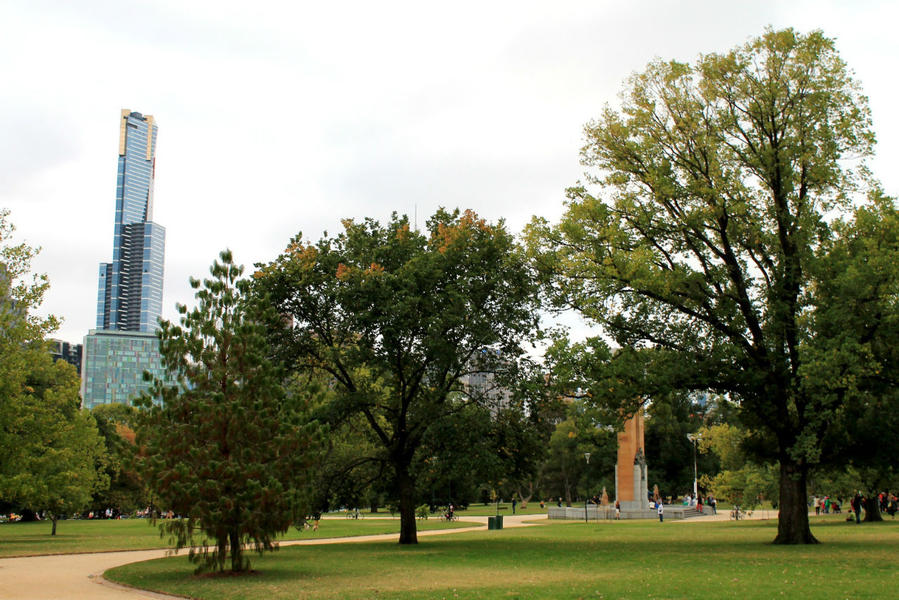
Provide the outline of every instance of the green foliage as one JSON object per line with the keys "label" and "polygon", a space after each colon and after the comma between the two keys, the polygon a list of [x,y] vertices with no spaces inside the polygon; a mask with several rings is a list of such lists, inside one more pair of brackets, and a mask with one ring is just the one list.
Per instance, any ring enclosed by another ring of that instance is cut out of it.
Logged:
{"label": "green foliage", "polygon": [[[671,393],[656,398],[648,408],[645,426],[646,459],[649,466],[649,489],[658,484],[661,495],[677,497],[692,491],[694,474],[694,451],[693,444],[687,436],[695,433],[701,422],[700,407],[695,404],[691,395],[682,393]],[[697,453],[697,474],[714,473],[718,472],[718,465],[711,455]]]}
{"label": "green foliage", "polygon": [[[309,487],[312,492],[311,505],[314,510],[325,512],[332,507],[357,507],[381,505],[385,488],[384,475],[386,467],[378,455],[376,443],[372,440],[367,425],[357,417],[338,422],[332,422],[325,440],[326,447],[317,462],[313,475],[314,479]],[[325,402],[315,414],[322,420],[328,420],[330,415],[329,403]]]}
{"label": "green foliage", "polygon": [[778,501],[778,473],[772,465],[758,464],[751,461],[751,457],[746,457],[745,444],[750,434],[738,427],[726,423],[701,428],[698,432],[699,437],[698,446],[703,454],[711,453],[719,458],[722,470],[714,475],[705,475],[702,481],[703,485],[720,500],[724,500],[747,509],[753,509],[765,500],[770,500],[776,508]]}
{"label": "green foliage", "polygon": [[577,430],[574,420],[570,417],[559,423],[550,438],[548,456],[541,469],[541,477],[545,487],[554,497],[556,492],[561,492],[559,497],[564,497],[566,504],[571,504],[574,490],[585,465],[585,459],[578,442]]}
{"label": "green foliage", "polygon": [[0,209],[0,358],[0,454],[0,478],[9,476],[12,470],[18,469],[15,459],[18,453],[18,431],[13,424],[26,409],[23,404],[30,364],[47,351],[43,338],[57,327],[56,318],[40,319],[33,312],[41,303],[49,285],[46,275],[31,274],[31,262],[39,250],[22,243],[12,245],[11,239],[15,229],[9,219],[9,210]]}
{"label": "green foliage", "polygon": [[[813,274],[832,234],[824,216],[844,213],[867,175],[863,159],[872,153],[874,139],[867,102],[832,42],[818,31],[803,36],[789,29],[767,33],[727,53],[702,55],[693,65],[656,61],[628,81],[619,111],[607,107],[598,121],[588,124],[582,156],[590,182],[605,185],[602,197],[581,186],[568,190],[567,212],[557,227],[536,219],[528,230],[531,252],[539,266],[550,298],[559,306],[571,306],[600,325],[621,350],[605,366],[638,390],[648,381],[651,389],[708,390],[730,397],[739,405],[741,422],[754,434],[753,449],[781,463],[780,543],[812,543],[805,503],[807,469],[818,460],[825,424],[839,404],[818,395],[802,376],[809,341],[817,335],[806,317],[814,304]],[[620,396],[596,388],[595,402],[622,406]],[[631,361],[632,372],[616,367],[619,361]]]}
{"label": "green foliage", "polygon": [[97,424],[98,430],[104,442],[106,452],[103,469],[109,480],[109,487],[94,495],[92,506],[97,512],[111,506],[124,514],[131,513],[148,505],[150,501],[145,484],[136,469],[135,462],[137,447],[135,443],[136,434],[134,430],[137,419],[136,408],[122,404],[113,403],[95,406],[91,412]]}
{"label": "green foliage", "polygon": [[724,423],[701,428],[697,433],[699,438],[697,443],[700,453],[706,453],[711,452],[718,456],[722,470],[736,470],[745,466],[748,461],[744,447],[745,440],[748,436],[747,432],[731,424]]}
{"label": "green foliage", "polygon": [[[602,425],[595,412],[584,401],[576,400],[568,404],[565,418],[556,425],[547,443],[547,455],[540,467],[539,489],[543,496],[551,499],[563,498],[567,505],[576,497],[599,496],[604,486],[610,496],[614,498],[614,470],[617,458],[617,437],[613,426]],[[589,465],[584,455],[590,452]]]}
{"label": "green foliage", "polygon": [[522,482],[528,482],[535,474],[546,450],[544,437],[530,418],[514,408],[501,409],[493,412],[480,404],[460,404],[456,410],[428,429],[418,453],[425,458],[413,468],[422,499],[429,499],[432,505],[446,506],[449,502],[468,504],[477,500],[479,487],[495,491],[504,497],[510,497]]}
{"label": "green foliage", "polygon": [[[181,326],[163,320],[160,326],[160,347],[164,367],[176,383],[155,380],[151,394],[142,399],[138,442],[142,449],[140,464],[146,481],[151,485],[162,506],[182,517],[163,521],[160,529],[172,536],[178,549],[190,545],[190,556],[202,569],[223,569],[229,555],[232,571],[244,570],[250,566],[242,547],[249,542],[258,553],[273,549],[276,534],[284,532],[296,518],[309,513],[300,494],[315,448],[315,427],[303,418],[316,388],[288,387],[280,370],[270,358],[264,332],[267,325],[278,318],[249,292],[249,286],[228,250],[210,267],[211,279],[190,281],[196,292],[197,306],[191,310],[179,304]],[[153,403],[160,396],[163,404]]]}
{"label": "green foliage", "polygon": [[385,226],[368,218],[363,222],[343,221],[344,232],[335,237],[325,237],[313,245],[296,236],[283,254],[256,274],[258,287],[271,297],[277,312],[290,318],[292,327],[275,329],[275,340],[288,367],[298,373],[312,373],[330,380],[334,397],[327,408],[334,423],[356,418],[364,422],[368,432],[366,441],[378,449],[371,458],[388,466],[391,495],[399,501],[402,525],[401,543],[416,543],[414,511],[418,498],[414,471],[427,457],[419,452],[430,429],[468,403],[486,403],[493,398],[464,396],[460,378],[473,370],[494,373],[514,365],[520,355],[519,341],[533,332],[536,325],[535,290],[530,271],[521,252],[502,223],[489,224],[470,211],[462,213],[440,210],[428,221],[426,234],[411,230],[407,218],[394,215]]}
{"label": "green foliage", "polygon": [[897,475],[896,462],[899,446],[895,432],[899,427],[899,350],[895,341],[899,338],[899,269],[899,214],[892,199],[874,190],[870,205],[857,208],[851,218],[834,224],[835,236],[826,242],[824,259],[817,264],[814,274],[815,304],[809,320],[818,334],[809,346],[808,358],[803,366],[802,375],[827,409],[813,415],[828,432],[815,450],[822,454],[822,462],[844,467],[851,464],[861,473],[867,473],[864,484],[856,486],[869,492],[883,491]]}
{"label": "green foliage", "polygon": [[46,276],[30,274],[30,263],[38,251],[23,244],[9,245],[13,227],[8,221],[8,211],[0,210],[0,499],[38,511],[46,511],[54,521],[51,534],[55,535],[58,516],[86,508],[93,492],[104,487],[108,481],[97,469],[105,454],[94,420],[90,414],[80,410],[79,380],[74,368],[63,362],[53,363],[44,338],[58,326],[55,317],[38,317],[33,312],[40,304],[49,286]]}
{"label": "green foliage", "polygon": [[89,505],[92,493],[108,485],[108,478],[98,470],[105,450],[94,420],[88,411],[80,409],[79,380],[73,367],[63,361],[53,362],[49,354],[33,357],[39,362],[33,363],[25,385],[26,392],[21,399],[24,412],[13,422],[12,431],[16,434],[17,444],[15,455],[11,459],[17,470],[2,483],[2,495],[35,511],[46,511],[54,522],[52,531],[55,535],[57,517],[83,510]]}
{"label": "green foliage", "polygon": [[13,369],[14,344],[42,342],[46,336],[58,327],[58,319],[52,316],[42,318],[31,312],[42,303],[45,294],[49,288],[49,282],[45,274],[31,274],[31,262],[41,249],[29,247],[26,243],[9,244],[15,229],[8,219],[10,211],[0,208],[0,341],[5,359],[3,363],[4,374],[9,375]]}

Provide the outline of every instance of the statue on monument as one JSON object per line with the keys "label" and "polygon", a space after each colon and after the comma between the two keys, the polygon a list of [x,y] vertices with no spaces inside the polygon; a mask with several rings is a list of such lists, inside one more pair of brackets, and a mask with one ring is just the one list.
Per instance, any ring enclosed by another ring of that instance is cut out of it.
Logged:
{"label": "statue on monument", "polygon": [[625,421],[624,430],[618,434],[618,447],[617,462],[615,471],[616,487],[616,496],[623,510],[648,510],[648,471],[644,451],[644,420],[642,407],[632,417]]}

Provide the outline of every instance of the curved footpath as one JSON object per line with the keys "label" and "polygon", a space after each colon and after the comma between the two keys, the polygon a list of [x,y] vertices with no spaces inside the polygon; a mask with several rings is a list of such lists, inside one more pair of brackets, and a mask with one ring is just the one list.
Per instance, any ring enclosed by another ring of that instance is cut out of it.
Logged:
{"label": "curved footpath", "polygon": [[[150,550],[57,555],[0,559],[0,600],[170,600],[178,597],[128,588],[105,580],[102,575],[106,570],[129,563],[165,557],[169,551],[162,549]],[[398,533],[345,538],[329,538],[287,541],[279,543],[281,547],[297,545],[316,545],[398,539]],[[419,531],[418,536],[423,537],[482,530],[486,529],[487,517],[465,517],[465,521],[478,522],[479,526],[441,530]],[[545,515],[528,515],[504,516],[504,527],[515,527],[528,526],[523,522],[545,519]]]}

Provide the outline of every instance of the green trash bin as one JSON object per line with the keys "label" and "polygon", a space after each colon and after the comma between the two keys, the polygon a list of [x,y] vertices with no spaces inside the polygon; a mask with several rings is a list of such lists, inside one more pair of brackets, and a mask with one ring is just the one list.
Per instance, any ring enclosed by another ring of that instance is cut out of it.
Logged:
{"label": "green trash bin", "polygon": [[494,516],[488,516],[488,530],[499,530],[503,529],[503,515],[498,515]]}

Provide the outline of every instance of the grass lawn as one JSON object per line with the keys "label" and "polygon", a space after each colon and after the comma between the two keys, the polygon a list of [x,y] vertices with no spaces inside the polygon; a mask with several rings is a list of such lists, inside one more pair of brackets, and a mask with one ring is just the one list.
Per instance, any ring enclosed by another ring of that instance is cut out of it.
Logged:
{"label": "grass lawn", "polygon": [[789,547],[770,545],[776,530],[776,521],[697,523],[620,522],[585,524],[576,522],[554,523],[543,526],[423,538],[416,547],[400,547],[394,543],[364,543],[340,545],[283,547],[279,552],[254,560],[254,573],[242,577],[192,576],[192,567],[183,556],[123,566],[107,572],[105,577],[131,585],[203,599],[281,599],[396,598],[401,599],[470,598],[741,598],[892,598],[899,587],[899,522],[857,525],[834,519],[816,519],[813,531],[823,543],[815,546]]}
{"label": "grass lawn", "polygon": [[[163,548],[173,547],[164,539],[160,538],[158,527],[152,527],[146,519],[125,519],[121,520],[59,520],[56,536],[50,536],[51,522],[8,523],[0,524],[0,558],[19,556]],[[319,531],[290,529],[281,539],[285,540],[382,534],[399,532],[399,521],[391,519],[377,519],[370,516],[364,520],[322,519]],[[473,524],[462,522],[447,523],[434,519],[419,522],[419,529],[435,529],[465,527]]]}

